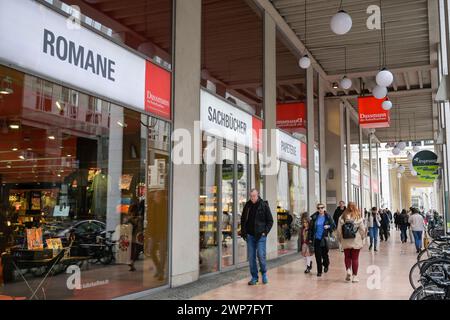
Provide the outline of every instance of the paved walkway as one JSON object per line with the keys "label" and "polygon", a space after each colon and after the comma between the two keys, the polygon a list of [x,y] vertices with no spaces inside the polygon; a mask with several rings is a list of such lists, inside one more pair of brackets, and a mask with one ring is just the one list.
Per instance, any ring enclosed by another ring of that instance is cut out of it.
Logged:
{"label": "paved walkway", "polygon": [[[343,254],[337,250],[330,250],[330,257],[331,263],[329,272],[320,278],[316,276],[315,261],[313,271],[309,274],[304,274],[304,260],[301,259],[269,270],[269,285],[247,286],[248,277],[204,293],[192,298],[198,300],[213,300],[217,299],[230,300],[248,299],[255,300],[272,299],[276,300],[339,299],[352,300],[361,299],[372,299],[376,300],[383,299],[399,299],[404,300],[408,299],[412,291],[408,278],[410,269],[416,260],[415,245],[411,243],[401,244],[398,231],[391,230],[391,237],[388,242],[382,242],[377,253],[369,252],[367,245],[361,250],[360,259],[359,283],[348,283],[344,281],[345,275],[344,258]],[[370,267],[380,270],[379,289],[370,289],[369,287],[377,284]]]}

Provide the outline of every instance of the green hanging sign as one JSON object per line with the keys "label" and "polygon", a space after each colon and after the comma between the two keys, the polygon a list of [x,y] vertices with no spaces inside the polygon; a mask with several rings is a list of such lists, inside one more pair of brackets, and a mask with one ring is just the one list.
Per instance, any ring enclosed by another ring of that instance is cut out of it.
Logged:
{"label": "green hanging sign", "polygon": [[437,162],[438,157],[434,152],[427,150],[423,150],[414,155],[412,162],[413,168],[418,174],[418,178],[422,181],[433,182],[438,176],[438,171],[439,165]]}

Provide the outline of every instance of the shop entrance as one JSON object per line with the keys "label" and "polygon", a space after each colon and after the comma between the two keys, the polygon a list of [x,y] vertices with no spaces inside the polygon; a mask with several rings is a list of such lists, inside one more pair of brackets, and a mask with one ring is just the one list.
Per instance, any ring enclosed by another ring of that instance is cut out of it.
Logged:
{"label": "shop entrance", "polygon": [[[247,249],[246,244],[240,234],[241,228],[241,216],[244,206],[248,199],[250,188],[249,154],[247,148],[208,136],[209,143],[204,146],[204,163],[202,167],[200,203],[200,274],[221,271],[247,263]],[[218,156],[215,164],[210,164],[207,157],[213,157],[214,153]],[[218,153],[209,152],[214,146]]]}

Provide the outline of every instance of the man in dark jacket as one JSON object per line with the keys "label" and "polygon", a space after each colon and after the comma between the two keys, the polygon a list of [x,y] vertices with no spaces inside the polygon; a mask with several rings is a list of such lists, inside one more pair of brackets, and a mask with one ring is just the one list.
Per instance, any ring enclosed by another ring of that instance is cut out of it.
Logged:
{"label": "man in dark jacket", "polygon": [[386,210],[381,210],[381,215],[380,213],[381,219],[380,237],[380,241],[388,241],[389,233],[390,221],[388,213],[387,214]]}
{"label": "man in dark jacket", "polygon": [[334,213],[333,218],[335,224],[337,227],[339,219],[344,211],[345,211],[346,207],[344,201],[341,200],[339,203],[339,205],[336,209]]}
{"label": "man in dark jacket", "polygon": [[259,279],[256,258],[257,256],[258,258],[263,285],[268,283],[266,263],[266,244],[267,236],[273,225],[273,218],[268,203],[259,197],[259,191],[255,189],[252,189],[250,195],[250,200],[245,204],[241,218],[241,235],[243,239],[247,241],[247,250],[251,275],[252,277],[248,284],[251,285],[256,285]]}
{"label": "man in dark jacket", "polygon": [[322,269],[327,274],[330,263],[328,253],[329,249],[327,245],[326,239],[333,231],[336,227],[332,218],[325,210],[325,206],[320,203],[316,206],[318,211],[314,213],[311,217],[309,233],[308,234],[310,243],[314,246],[314,250],[317,266],[317,275],[319,278],[322,274]]}

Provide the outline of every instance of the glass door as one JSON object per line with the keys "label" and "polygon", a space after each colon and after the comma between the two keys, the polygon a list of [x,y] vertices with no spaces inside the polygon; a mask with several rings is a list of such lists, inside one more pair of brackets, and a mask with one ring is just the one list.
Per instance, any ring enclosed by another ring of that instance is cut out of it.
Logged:
{"label": "glass door", "polygon": [[234,265],[234,210],[234,155],[234,150],[224,146],[222,148],[222,166],[221,199],[222,203],[221,222],[221,244],[222,248],[221,253],[222,267],[225,268]]}
{"label": "glass door", "polygon": [[248,200],[249,191],[248,184],[248,154],[242,151],[237,151],[237,192],[237,203],[238,205],[236,215],[237,232],[236,236],[237,250],[237,263],[243,263],[247,261],[247,249],[245,240],[241,236],[241,217],[243,209],[245,205]]}

